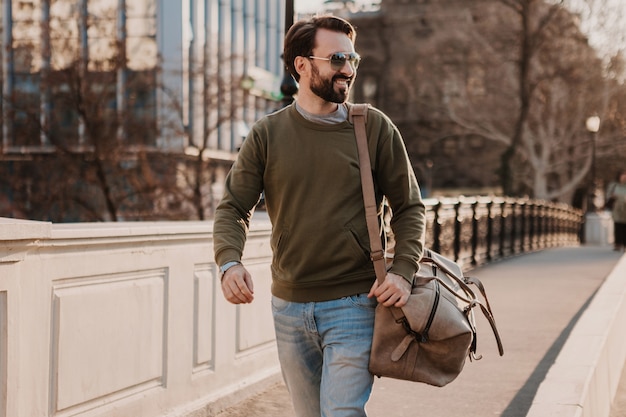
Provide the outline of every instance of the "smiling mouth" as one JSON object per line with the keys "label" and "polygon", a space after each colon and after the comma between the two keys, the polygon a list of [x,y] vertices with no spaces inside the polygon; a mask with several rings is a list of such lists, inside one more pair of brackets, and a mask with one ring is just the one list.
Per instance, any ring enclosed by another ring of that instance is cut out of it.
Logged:
{"label": "smiling mouth", "polygon": [[333,81],[340,87],[347,88],[350,84],[351,80],[347,78],[337,78]]}

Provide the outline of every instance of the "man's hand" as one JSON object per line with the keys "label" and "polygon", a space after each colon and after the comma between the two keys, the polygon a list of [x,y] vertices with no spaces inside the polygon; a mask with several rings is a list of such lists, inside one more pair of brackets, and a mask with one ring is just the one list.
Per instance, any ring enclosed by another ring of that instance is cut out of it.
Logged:
{"label": "man's hand", "polygon": [[241,304],[250,303],[254,300],[253,282],[250,274],[243,265],[236,265],[227,270],[221,280],[221,285],[224,296],[228,301],[234,304]]}
{"label": "man's hand", "polygon": [[376,297],[378,302],[387,307],[395,306],[396,307],[403,307],[407,302],[411,292],[411,284],[401,276],[393,273],[387,273],[386,277],[382,285],[378,286],[378,280],[375,281],[367,297]]}

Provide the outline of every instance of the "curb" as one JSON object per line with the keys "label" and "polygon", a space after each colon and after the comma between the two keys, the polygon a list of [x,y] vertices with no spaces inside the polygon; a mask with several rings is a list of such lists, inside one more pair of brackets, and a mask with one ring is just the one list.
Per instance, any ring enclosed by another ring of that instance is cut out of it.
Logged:
{"label": "curb", "polygon": [[579,320],[538,390],[526,417],[609,417],[612,402],[617,392],[623,367],[626,360],[626,333],[623,329],[623,324],[626,320],[626,256],[623,255],[598,291],[587,309]]}

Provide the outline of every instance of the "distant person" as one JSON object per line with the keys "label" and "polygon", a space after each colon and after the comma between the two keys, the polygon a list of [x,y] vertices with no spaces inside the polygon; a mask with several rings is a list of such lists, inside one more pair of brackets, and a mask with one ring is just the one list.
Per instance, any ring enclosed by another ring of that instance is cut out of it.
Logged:
{"label": "distant person", "polygon": [[215,260],[223,273],[221,287],[226,300],[235,304],[253,302],[253,278],[241,262],[252,210],[264,191],[266,210],[272,224],[272,304],[279,360],[297,417],[364,417],[374,378],[368,370],[376,304],[402,307],[409,298],[412,280],[423,251],[425,223],[425,208],[401,135],[393,123],[380,110],[369,108],[367,118],[367,133],[379,210],[385,195],[394,214],[391,225],[395,239],[394,258],[383,284],[377,284],[372,261],[360,179],[359,163],[354,128],[347,118],[351,104],[347,102],[360,59],[354,48],[356,29],[346,20],[332,16],[321,16],[293,24],[285,38],[284,63],[299,85],[296,101],[283,109],[262,118],[252,127],[226,180],[224,196],[216,210],[214,225]]}
{"label": "distant person", "polygon": [[606,200],[611,211],[614,224],[614,250],[619,251],[624,251],[626,248],[626,170],[622,170],[618,175],[615,182],[610,183],[607,189]]}

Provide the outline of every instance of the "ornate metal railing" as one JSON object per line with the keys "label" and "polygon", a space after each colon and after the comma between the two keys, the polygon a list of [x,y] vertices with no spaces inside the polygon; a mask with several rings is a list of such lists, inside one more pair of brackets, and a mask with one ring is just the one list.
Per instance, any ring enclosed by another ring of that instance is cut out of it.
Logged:
{"label": "ornate metal railing", "polygon": [[464,197],[456,199],[425,199],[427,210],[427,223],[426,246],[456,261],[466,269],[512,255],[553,247],[579,244],[584,218],[582,211],[562,203],[555,203],[538,200],[491,197]]}

